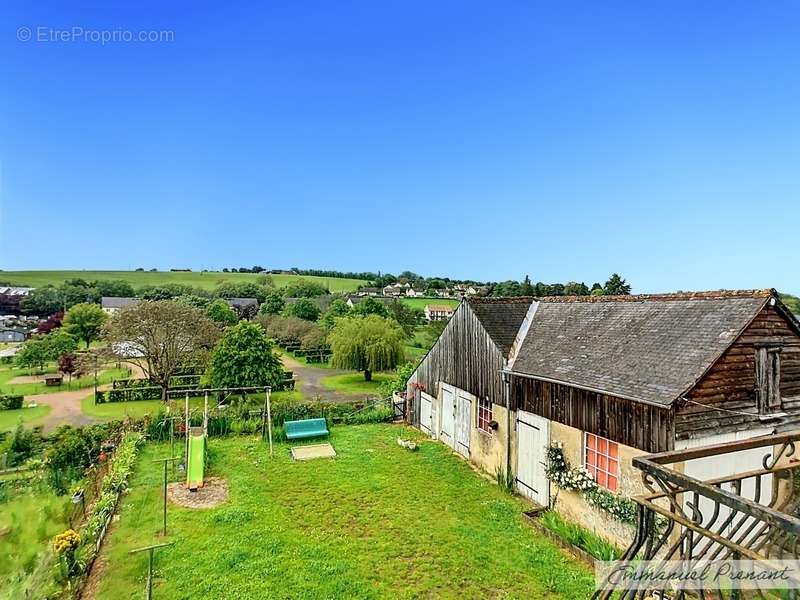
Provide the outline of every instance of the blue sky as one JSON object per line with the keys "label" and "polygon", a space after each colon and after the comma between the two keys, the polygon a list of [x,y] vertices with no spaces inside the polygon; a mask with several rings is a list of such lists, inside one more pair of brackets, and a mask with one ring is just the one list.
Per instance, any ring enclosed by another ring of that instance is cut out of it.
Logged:
{"label": "blue sky", "polygon": [[[800,109],[800,2],[701,2],[269,2],[35,2],[12,0],[0,8],[0,269],[267,266],[418,272],[490,280],[530,277],[546,281],[601,281],[617,270],[640,292],[698,289],[769,287],[800,294]],[[99,42],[91,40],[101,31],[173,31],[172,42]],[[82,27],[71,42],[53,37]]]}

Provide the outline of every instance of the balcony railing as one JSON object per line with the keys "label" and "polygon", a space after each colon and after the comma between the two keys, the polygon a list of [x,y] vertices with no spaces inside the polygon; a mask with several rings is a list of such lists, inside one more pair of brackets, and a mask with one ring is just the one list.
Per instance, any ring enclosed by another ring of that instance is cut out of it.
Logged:
{"label": "balcony railing", "polygon": [[[674,561],[742,560],[769,561],[780,559],[797,559],[800,548],[799,495],[796,482],[800,462],[796,457],[796,444],[800,443],[800,431],[663,453],[633,458],[633,465],[641,470],[644,483],[650,493],[633,499],[640,505],[635,537],[621,560]],[[684,473],[685,465],[694,460],[710,458],[763,448],[763,459],[759,468],[700,481]],[[706,590],[662,592],[652,589],[597,591],[595,599],[620,598],[629,600],[653,598],[770,598],[773,590]],[[782,597],[797,598],[797,592],[790,591]]]}

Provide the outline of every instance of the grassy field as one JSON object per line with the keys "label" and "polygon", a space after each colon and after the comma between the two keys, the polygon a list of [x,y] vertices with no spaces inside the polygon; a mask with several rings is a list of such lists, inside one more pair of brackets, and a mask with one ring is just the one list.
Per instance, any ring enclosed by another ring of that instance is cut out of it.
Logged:
{"label": "grassy field", "polygon": [[[334,426],[330,439],[338,454],[334,460],[292,461],[286,444],[276,444],[275,458],[269,459],[265,444],[253,438],[211,438],[210,475],[226,478],[231,490],[227,504],[200,511],[170,505],[168,519],[173,546],[157,551],[155,598],[201,598],[205,600],[278,598],[331,599],[488,598],[587,599],[593,590],[592,575],[525,524],[520,514],[526,505],[476,473],[442,444],[424,440],[415,430],[388,425]],[[102,578],[95,597],[109,600],[142,597],[147,558],[143,555],[131,556],[129,550],[165,540],[157,535],[161,522],[161,467],[152,461],[169,452],[165,444],[150,444],[142,451],[130,490],[121,501],[120,516],[101,552]],[[396,437],[415,438],[421,445],[416,453],[398,446]]]}
{"label": "grassy field", "polygon": [[401,300],[412,308],[417,308],[423,311],[425,306],[430,304],[437,305],[444,305],[454,307],[458,306],[460,301],[455,299],[431,298],[411,298],[403,297]]}
{"label": "grassy field", "polygon": [[326,363],[314,362],[309,363],[305,357],[296,355],[294,352],[290,352],[282,348],[281,349],[276,343],[272,348],[281,356],[285,356],[305,366],[322,369],[329,369],[333,368],[330,362]]}
{"label": "grassy field", "polygon": [[393,378],[391,373],[373,373],[371,381],[365,381],[363,372],[357,373],[349,373],[327,377],[320,380],[320,383],[327,388],[346,394],[363,394],[373,392],[378,392],[381,384]]}
{"label": "grassy field", "polygon": [[[57,285],[68,279],[81,278],[88,281],[97,280],[124,280],[136,287],[148,285],[160,285],[171,283],[189,285],[206,289],[212,289],[222,282],[255,282],[261,274],[247,273],[200,272],[100,271],[0,271],[0,282],[16,285],[37,287],[49,284]],[[365,281],[353,279],[275,274],[270,276],[278,287],[284,286],[301,278],[320,283],[329,287],[332,292],[346,292],[353,291]]]}
{"label": "grassy field", "polygon": [[[95,382],[94,376],[90,375],[74,379],[70,382],[66,376],[61,386],[47,386],[42,382],[12,384],[8,382],[19,376],[26,376],[30,374],[28,370],[18,369],[3,365],[0,369],[0,394],[19,394],[26,395],[42,394],[82,389],[93,387]],[[130,372],[126,369],[109,368],[99,373],[97,381],[99,385],[110,383],[113,379],[127,378]],[[45,371],[49,373],[55,373],[57,368],[51,364]]]}
{"label": "grassy field", "polygon": [[68,527],[68,512],[71,506],[69,496],[57,497],[45,488],[15,495],[0,508],[0,532],[7,528],[7,533],[0,536],[0,598],[24,598],[25,581],[35,567],[38,557],[46,548],[52,537]]}
{"label": "grassy field", "polygon": [[0,432],[9,431],[15,429],[20,421],[26,426],[31,427],[38,425],[51,410],[50,406],[40,405],[32,408],[24,408],[16,410],[0,410]]}

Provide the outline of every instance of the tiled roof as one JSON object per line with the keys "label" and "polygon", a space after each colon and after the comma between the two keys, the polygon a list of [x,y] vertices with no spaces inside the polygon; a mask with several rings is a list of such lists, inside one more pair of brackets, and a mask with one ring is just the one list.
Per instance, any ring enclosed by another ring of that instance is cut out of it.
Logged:
{"label": "tiled roof", "polygon": [[525,297],[493,298],[473,297],[466,300],[489,335],[506,356],[508,354],[524,319],[534,298]]}
{"label": "tiled roof", "polygon": [[258,300],[255,298],[249,298],[233,297],[226,299],[227,303],[232,307],[243,309],[252,306],[258,307]]}
{"label": "tiled roof", "polygon": [[140,302],[140,298],[124,297],[101,297],[101,307],[109,309],[119,309],[136,304]]}
{"label": "tiled roof", "polygon": [[539,299],[533,319],[513,365],[513,372],[559,382],[638,401],[667,406],[687,392],[753,319],[772,296],[772,290],[688,293],[636,296],[554,297]]}

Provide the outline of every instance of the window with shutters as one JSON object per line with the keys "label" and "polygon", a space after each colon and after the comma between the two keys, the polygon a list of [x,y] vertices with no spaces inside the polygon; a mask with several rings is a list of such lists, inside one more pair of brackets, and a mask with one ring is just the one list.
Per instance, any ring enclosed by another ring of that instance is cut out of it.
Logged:
{"label": "window with shutters", "polygon": [[756,348],[755,366],[756,396],[757,404],[760,414],[765,415],[781,412],[782,402],[780,391],[780,360],[781,346],[775,345],[765,345]]}

